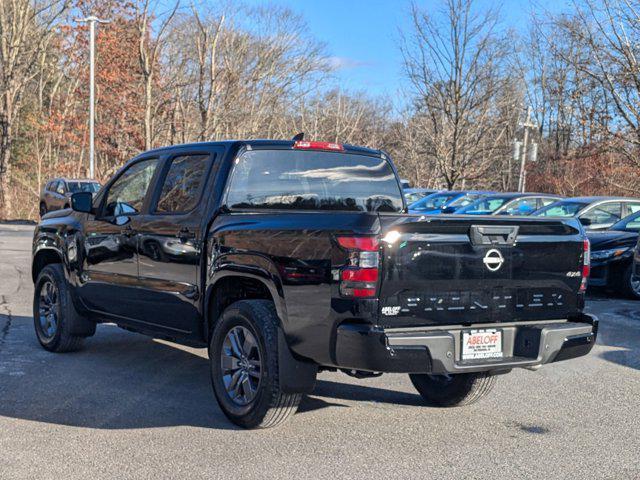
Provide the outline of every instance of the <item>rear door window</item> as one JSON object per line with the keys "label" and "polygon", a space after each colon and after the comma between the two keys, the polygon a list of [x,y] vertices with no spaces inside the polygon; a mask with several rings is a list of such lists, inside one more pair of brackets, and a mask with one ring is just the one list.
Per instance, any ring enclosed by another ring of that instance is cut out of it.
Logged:
{"label": "rear door window", "polygon": [[505,210],[507,214],[514,215],[527,215],[531,213],[537,209],[537,200],[534,196],[530,198],[526,198],[520,199],[510,204]]}
{"label": "rear door window", "polygon": [[172,158],[170,167],[163,182],[162,188],[155,212],[157,213],[181,213],[191,211],[198,203],[202,189],[210,163],[208,154],[202,154],[198,155],[183,155]]}
{"label": "rear door window", "polygon": [[549,205],[558,201],[558,199],[556,198],[550,198],[544,197],[546,198],[541,198],[540,201],[539,208],[541,208]]}
{"label": "rear door window", "polygon": [[633,214],[639,211],[640,211],[640,203],[629,203],[627,204],[628,210],[628,214]]}
{"label": "rear door window", "polygon": [[234,209],[333,210],[371,212],[400,212],[403,207],[402,196],[398,181],[389,162],[383,158],[366,155],[317,151],[285,150],[254,150],[245,152],[238,158],[228,186],[227,205]]}
{"label": "rear door window", "polygon": [[585,213],[582,217],[590,220],[592,224],[603,224],[614,223],[620,220],[622,216],[622,204],[619,202],[614,202],[612,203],[602,204]]}

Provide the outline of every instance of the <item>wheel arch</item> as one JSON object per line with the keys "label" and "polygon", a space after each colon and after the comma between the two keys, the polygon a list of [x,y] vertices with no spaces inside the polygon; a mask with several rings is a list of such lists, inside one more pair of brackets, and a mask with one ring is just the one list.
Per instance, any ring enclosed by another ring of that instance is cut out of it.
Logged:
{"label": "wheel arch", "polygon": [[284,329],[287,317],[286,306],[280,293],[273,281],[255,273],[228,271],[217,271],[215,281],[208,285],[206,292],[204,309],[205,317],[205,329],[204,333],[206,341],[210,340],[211,333],[217,320],[226,307],[237,301],[242,300],[261,299],[273,301],[280,321],[280,327]]}
{"label": "wheel arch", "polygon": [[41,271],[48,265],[58,263],[63,264],[63,256],[56,248],[44,248],[39,248],[35,253],[32,262],[31,274],[33,282],[35,283]]}

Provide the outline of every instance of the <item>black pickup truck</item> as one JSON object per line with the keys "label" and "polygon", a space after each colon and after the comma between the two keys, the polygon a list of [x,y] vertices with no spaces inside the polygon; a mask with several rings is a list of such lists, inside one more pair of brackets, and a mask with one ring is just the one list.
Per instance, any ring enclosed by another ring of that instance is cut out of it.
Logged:
{"label": "black pickup truck", "polygon": [[313,390],[318,370],[340,370],[359,379],[385,372],[406,373],[428,405],[451,406],[472,403],[492,389],[496,376],[518,367],[530,368],[587,354],[596,340],[597,320],[582,312],[589,267],[589,244],[577,220],[506,217],[408,215],[397,172],[385,152],[334,143],[260,140],[201,143],[163,148],[143,153],[124,166],[93,198],[90,193],[73,194],[71,209],[48,213],[36,228],[33,241],[34,323],[38,340],[46,350],[60,352],[78,349],[84,338],[95,334],[96,323],[111,322],[125,329],[187,345],[208,348],[213,389],[223,412],[235,423],[247,428],[275,426],[295,412],[302,395]]}

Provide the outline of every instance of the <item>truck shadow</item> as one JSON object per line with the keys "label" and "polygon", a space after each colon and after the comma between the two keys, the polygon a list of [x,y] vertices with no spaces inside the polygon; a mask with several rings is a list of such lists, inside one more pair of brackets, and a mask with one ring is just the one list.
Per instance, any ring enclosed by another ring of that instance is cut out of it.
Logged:
{"label": "truck shadow", "polygon": [[[188,348],[154,340],[144,336],[125,332],[112,325],[100,325],[95,336],[88,340],[84,350],[75,353],[55,354],[44,351],[37,342],[33,330],[31,317],[14,317],[9,322],[0,322],[0,327],[5,327],[0,345],[0,416],[71,426],[101,429],[119,429],[152,428],[183,425],[219,429],[237,429],[221,412],[213,395],[209,377],[209,366],[205,350]],[[303,413],[331,407],[348,407],[339,400],[371,401],[407,405],[420,405],[420,396],[377,388],[319,380],[313,394],[303,400],[299,411]]]}
{"label": "truck shadow", "polygon": [[[640,323],[637,325],[619,326],[615,327],[610,323],[611,319],[605,318],[600,321],[597,344],[610,347],[615,347],[617,350],[605,350],[598,355],[605,360],[613,363],[635,369],[640,371]],[[628,320],[628,322],[634,322],[634,320]]]}

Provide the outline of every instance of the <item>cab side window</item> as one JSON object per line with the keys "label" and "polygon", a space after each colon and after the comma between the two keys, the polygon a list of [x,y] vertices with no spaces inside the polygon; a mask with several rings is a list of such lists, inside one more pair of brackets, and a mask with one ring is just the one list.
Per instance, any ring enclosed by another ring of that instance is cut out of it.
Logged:
{"label": "cab side window", "polygon": [[207,154],[200,155],[184,155],[173,158],[169,169],[163,182],[162,188],[155,212],[158,213],[183,213],[191,211],[198,203],[210,162]]}
{"label": "cab side window", "polygon": [[124,171],[115,182],[111,185],[107,194],[103,215],[107,217],[139,213],[144,201],[148,189],[158,163],[157,158],[143,160],[133,164]]}

